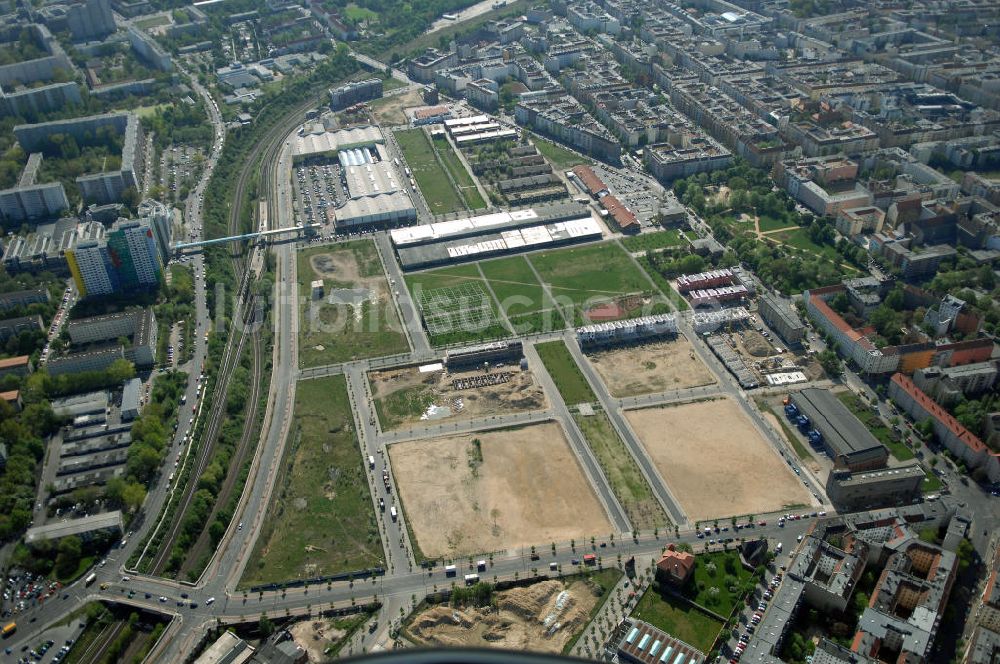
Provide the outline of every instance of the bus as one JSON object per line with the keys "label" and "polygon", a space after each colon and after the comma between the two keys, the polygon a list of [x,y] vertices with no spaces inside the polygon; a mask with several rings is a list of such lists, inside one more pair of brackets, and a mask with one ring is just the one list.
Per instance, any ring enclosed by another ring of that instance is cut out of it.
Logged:
{"label": "bus", "polygon": [[16,622],[11,622],[4,625],[2,632],[3,637],[6,638],[12,635],[16,631],[17,627]]}
{"label": "bus", "polygon": [[96,580],[96,573],[92,573],[87,576],[85,580],[85,586],[89,586],[93,584]]}

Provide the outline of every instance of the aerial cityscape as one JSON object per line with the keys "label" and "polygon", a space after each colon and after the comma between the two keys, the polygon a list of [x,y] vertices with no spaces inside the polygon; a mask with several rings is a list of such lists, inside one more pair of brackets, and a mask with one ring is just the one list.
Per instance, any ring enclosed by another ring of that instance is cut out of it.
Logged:
{"label": "aerial cityscape", "polygon": [[1000,2],[992,0],[197,0],[0,0],[0,663],[298,664],[337,661],[600,661],[632,664],[1000,664]]}

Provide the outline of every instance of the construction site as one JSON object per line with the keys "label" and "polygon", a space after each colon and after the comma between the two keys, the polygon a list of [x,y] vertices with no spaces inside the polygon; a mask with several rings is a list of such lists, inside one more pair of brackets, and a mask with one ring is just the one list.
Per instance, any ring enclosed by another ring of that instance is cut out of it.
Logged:
{"label": "construction site", "polygon": [[433,606],[417,614],[404,632],[404,636],[417,645],[452,647],[483,647],[559,654],[577,632],[583,629],[591,611],[599,600],[600,589],[587,580],[543,580],[528,586],[515,588],[495,593],[493,606],[456,608],[445,605]]}
{"label": "construction site", "polygon": [[428,365],[403,367],[368,373],[373,399],[382,430],[387,431],[432,420],[461,419],[542,410],[549,406],[544,393],[529,370],[507,365],[500,368],[467,368],[449,372],[441,362]]}
{"label": "construction site", "polygon": [[673,338],[653,341],[624,347],[612,348],[589,353],[588,359],[601,376],[611,395],[620,398],[708,385],[717,382],[712,373],[697,356],[691,343],[681,334]]}
{"label": "construction site", "polygon": [[465,555],[514,550],[543,542],[579,540],[611,532],[612,526],[558,424],[547,422],[535,425],[397,443],[389,446],[389,455],[405,517],[415,541],[413,546],[428,558],[457,558]]}
{"label": "construction site", "polygon": [[[690,520],[716,519],[735,515],[768,513],[794,505],[805,505],[811,502],[811,495],[732,399],[723,398],[672,406],[625,411],[627,419]],[[706,486],[714,487],[712,491],[705,491]]]}

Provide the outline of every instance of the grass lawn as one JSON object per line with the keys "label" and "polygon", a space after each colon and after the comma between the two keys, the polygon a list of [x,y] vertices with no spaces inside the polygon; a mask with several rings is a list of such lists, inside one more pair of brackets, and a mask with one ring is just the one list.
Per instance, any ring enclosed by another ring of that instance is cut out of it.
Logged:
{"label": "grass lawn", "polygon": [[635,252],[659,249],[680,246],[686,243],[685,239],[677,229],[668,229],[661,231],[641,234],[636,236],[624,237],[621,241],[622,245],[630,252]]}
{"label": "grass lawn", "polygon": [[591,164],[593,161],[546,139],[533,135],[531,138],[532,142],[540,153],[551,162],[554,168],[564,170],[580,164]]}
{"label": "grass lawn", "polygon": [[433,140],[433,145],[446,169],[460,189],[470,209],[475,210],[487,208],[486,202],[479,193],[472,177],[446,138]]}
{"label": "grass lawn", "polygon": [[156,105],[142,106],[137,108],[133,111],[141,118],[146,118],[154,116],[157,111],[170,107],[172,104],[154,104]]}
{"label": "grass lawn", "polygon": [[268,509],[268,514],[241,582],[245,586],[326,575],[332,573],[364,569],[385,563],[371,499],[365,465],[359,448],[344,376],[332,376],[298,382],[293,423],[286,445],[279,476]]}
{"label": "grass lawn", "polygon": [[[420,310],[432,345],[438,346],[447,344],[501,338],[511,333],[503,323],[498,311],[498,307],[475,263],[469,264],[410,274],[405,279],[415,302]],[[439,329],[439,321],[449,322],[445,329]]]}
{"label": "grass lawn", "polygon": [[399,390],[390,394],[383,398],[377,398],[373,401],[376,412],[383,430],[389,431],[397,428],[404,422],[424,413],[433,400],[433,391],[429,386],[419,385]]}
{"label": "grass lawn", "polygon": [[[301,366],[308,367],[405,352],[408,345],[397,314],[374,242],[370,240],[361,240],[340,245],[313,246],[300,251],[297,256],[298,290],[303,299],[300,304],[299,358]],[[328,298],[334,289],[366,288],[374,296],[360,303],[360,316],[357,307],[348,304],[316,303],[310,298],[311,282],[318,279],[324,280],[324,298]],[[320,273],[314,269],[312,260],[328,255],[337,267],[331,273]]]}
{"label": "grass lawn", "polygon": [[352,3],[347,5],[344,9],[344,14],[348,19],[359,22],[369,20],[375,20],[379,18],[378,13],[367,8],[358,6]]}
{"label": "grass lawn", "polygon": [[818,245],[809,238],[807,230],[803,228],[795,228],[790,230],[772,234],[767,237],[777,239],[785,244],[798,249],[803,250],[816,255],[822,256],[834,261],[839,259],[843,262],[843,257],[838,254],[834,247],[827,245]]}
{"label": "grass lawn", "polygon": [[787,228],[793,228],[797,226],[797,224],[790,220],[777,218],[767,215],[763,215],[759,217],[759,226],[761,231],[764,232],[772,231]]}
{"label": "grass lawn", "polygon": [[391,77],[383,80],[383,91],[387,92],[403,87],[404,87],[408,84],[393,77]]}
{"label": "grass lawn", "polygon": [[480,262],[479,267],[487,279],[503,310],[509,315],[518,315],[541,311],[553,306],[524,256],[514,256],[506,258]]}
{"label": "grass lawn", "polygon": [[563,341],[558,340],[535,345],[536,349],[547,370],[566,404],[570,406],[581,403],[590,403],[598,401],[578,365],[566,347]]}
{"label": "grass lawn", "polygon": [[633,262],[628,254],[615,242],[561,249],[532,255],[529,259],[543,280],[548,284],[551,292],[561,306],[574,306],[582,308],[589,304],[604,302],[619,296],[640,293],[651,293],[652,286],[641,270]]}
{"label": "grass lawn", "polygon": [[432,213],[440,214],[464,210],[465,208],[458,193],[452,186],[445,171],[436,159],[431,143],[422,129],[411,129],[396,132],[395,137],[417,184]]}
{"label": "grass lawn", "polygon": [[930,471],[925,469],[925,478],[921,487],[923,492],[934,492],[939,490],[943,485],[940,479]]}
{"label": "grass lawn", "polygon": [[647,589],[636,606],[633,616],[649,623],[706,653],[710,650],[723,626],[721,622],[667,594],[660,595],[655,584]]}
{"label": "grass lawn", "polygon": [[633,458],[624,445],[605,413],[601,412],[592,416],[574,415],[576,422],[599,463],[611,487],[634,527],[639,530],[651,530],[669,525],[669,520]]}
{"label": "grass lawn", "polygon": [[135,21],[135,26],[142,30],[147,30],[151,28],[167,25],[171,23],[170,17],[160,15],[140,19]]}
{"label": "grass lawn", "polygon": [[877,414],[860,402],[859,398],[851,392],[844,392],[837,395],[841,402],[867,427],[874,437],[889,449],[891,455],[899,461],[906,461],[914,458],[914,454],[907,445],[897,438],[889,428],[885,425]]}

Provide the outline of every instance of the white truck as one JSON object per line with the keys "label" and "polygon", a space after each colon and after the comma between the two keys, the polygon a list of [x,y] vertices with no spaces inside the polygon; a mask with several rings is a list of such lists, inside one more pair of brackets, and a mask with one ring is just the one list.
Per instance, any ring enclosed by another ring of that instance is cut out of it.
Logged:
{"label": "white truck", "polygon": [[397,510],[395,506],[390,507],[390,514],[392,521],[396,521],[398,516]]}
{"label": "white truck", "polygon": [[466,586],[470,586],[474,585],[479,582],[479,574],[466,574],[464,578],[465,584]]}

